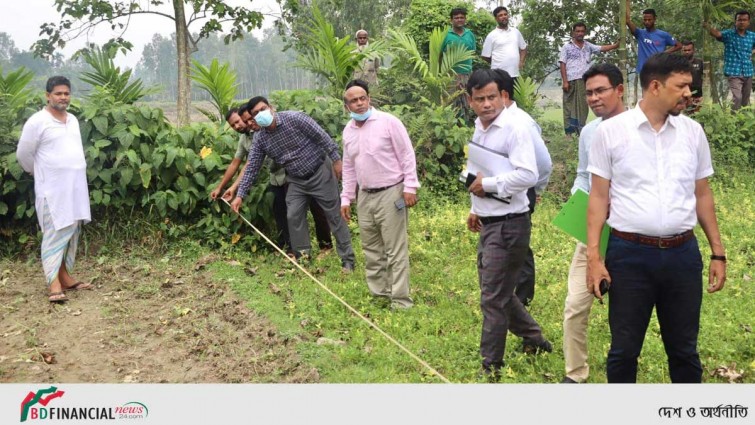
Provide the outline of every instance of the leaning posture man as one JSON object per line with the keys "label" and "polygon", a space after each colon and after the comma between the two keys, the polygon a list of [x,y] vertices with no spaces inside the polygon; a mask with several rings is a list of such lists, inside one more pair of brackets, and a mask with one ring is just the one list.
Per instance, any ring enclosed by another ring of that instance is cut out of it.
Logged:
{"label": "leaning posture man", "polygon": [[[707,178],[713,174],[709,146],[702,127],[692,119],[679,114],[687,105],[692,78],[689,62],[681,56],[662,53],[649,58],[641,72],[642,99],[635,108],[599,125],[590,151],[588,170],[593,176],[588,209],[587,288],[601,300],[599,285],[603,279],[610,283],[609,323],[611,331],[611,344],[607,360],[607,378],[609,383],[636,383],[637,364],[650,318],[655,307],[667,358],[671,381],[675,383],[700,383],[703,375],[697,347],[702,293],[703,263],[693,229],[699,220],[712,251],[708,281],[708,293],[724,288],[726,259],[718,228],[713,197]],[[612,229],[604,264],[600,256],[599,245],[600,234],[611,204],[608,222]]]}
{"label": "leaning posture man", "polygon": [[341,177],[342,163],[337,146],[328,134],[309,116],[301,112],[286,111],[276,112],[264,97],[258,96],[251,99],[244,108],[262,129],[254,134],[254,142],[249,152],[248,163],[238,189],[238,193],[231,205],[236,213],[258,175],[264,159],[267,155],[286,170],[288,185],[286,196],[288,226],[292,247],[297,258],[303,256],[309,258],[311,250],[306,211],[310,199],[315,199],[324,211],[337,242],[336,249],[341,260],[343,273],[353,272],[355,259],[348,227],[341,217],[337,180]]}
{"label": "leaning posture man", "polygon": [[391,298],[392,308],[408,308],[414,304],[409,294],[409,259],[407,229],[408,225],[408,209],[417,203],[416,191],[420,186],[417,176],[415,154],[406,129],[398,118],[372,107],[367,83],[361,80],[354,80],[346,86],[344,101],[351,114],[352,119],[343,130],[344,151],[343,160],[343,189],[341,195],[341,214],[344,220],[350,221],[351,200],[356,199],[361,241],[365,257],[366,276],[369,289],[373,295]]}
{"label": "leaning posture man", "polygon": [[524,67],[527,50],[527,44],[523,38],[522,34],[515,28],[510,28],[509,23],[509,14],[506,7],[500,6],[493,10],[493,15],[497,22],[497,27],[486,36],[481,53],[482,59],[491,64],[491,69],[500,69],[504,70],[513,78],[515,83],[517,78],[520,74],[520,70]]}
{"label": "leaning posture man", "polygon": [[572,26],[572,39],[562,47],[559,56],[560,73],[562,81],[563,99],[563,114],[565,135],[579,134],[585,125],[588,114],[588,105],[584,95],[585,85],[582,76],[590,66],[593,54],[612,50],[618,48],[618,44],[604,45],[598,46],[584,40],[587,30],[586,23],[578,22]]}
{"label": "leaning posture man", "polygon": [[656,17],[656,13],[654,9],[646,9],[642,11],[644,29],[639,28],[631,21],[630,4],[630,0],[626,0],[626,24],[630,31],[637,41],[637,64],[636,69],[638,76],[641,71],[642,67],[649,57],[657,53],[661,53],[665,51],[671,53],[681,49],[681,44],[673,38],[670,34],[655,27]]}
{"label": "leaning posture man", "polygon": [[[565,301],[563,326],[564,332],[563,346],[565,362],[565,376],[561,383],[581,383],[587,380],[589,373],[587,334],[589,315],[594,299],[592,292],[585,286],[587,265],[586,245],[578,241],[569,270],[567,296]],[[601,123],[625,111],[623,100],[624,89],[622,72],[613,64],[600,64],[592,67],[583,75],[586,89],[585,94],[590,108],[598,118],[586,125],[580,135],[577,174],[571,191],[573,195],[578,189],[590,193],[590,175],[588,171],[588,156],[595,132]]]}
{"label": "leaning posture man", "polygon": [[48,79],[46,86],[47,107],[31,116],[24,126],[17,149],[17,159],[24,170],[33,175],[35,186],[35,208],[42,231],[41,257],[49,292],[49,301],[55,303],[68,301],[64,291],[75,289],[91,289],[91,284],[76,281],[70,274],[74,267],[76,251],[82,225],[91,221],[89,197],[86,175],[86,165],[78,119],[67,111],[71,96],[71,83],[66,77],[56,76]]}
{"label": "leaning posture man", "polygon": [[[480,233],[477,261],[483,319],[480,349],[483,371],[491,378],[496,379],[504,363],[503,359],[508,331],[525,339],[525,348],[531,352],[552,351],[552,344],[543,337],[541,329],[514,294],[517,278],[524,262],[529,244],[531,224],[526,191],[537,183],[538,175],[534,144],[529,126],[505,107],[513,91],[513,79],[503,70],[484,69],[473,72],[467,86],[470,104],[477,115],[473,142],[501,157],[507,157],[512,170],[495,176],[486,176],[479,172],[470,187],[472,208],[467,220],[467,226],[470,231]],[[502,199],[510,198],[508,203],[486,196],[492,194]]]}
{"label": "leaning posture man", "polygon": [[738,11],[735,16],[735,28],[719,31],[706,22],[702,24],[713,37],[724,44],[724,73],[728,81],[733,103],[732,109],[736,110],[743,106],[749,105],[752,88],[753,66],[752,59],[753,49],[755,49],[755,32],[749,31],[750,15],[749,11]]}

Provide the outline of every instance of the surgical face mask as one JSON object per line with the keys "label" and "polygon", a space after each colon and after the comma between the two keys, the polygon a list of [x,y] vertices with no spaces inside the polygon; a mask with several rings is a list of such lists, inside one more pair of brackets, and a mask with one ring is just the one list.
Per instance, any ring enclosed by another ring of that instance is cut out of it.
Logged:
{"label": "surgical face mask", "polygon": [[261,127],[267,127],[271,125],[273,121],[273,116],[270,109],[266,109],[257,113],[254,118],[255,122]]}
{"label": "surgical face mask", "polygon": [[365,121],[371,116],[373,109],[371,108],[365,112],[361,114],[356,113],[354,112],[350,112],[350,116],[356,121]]}

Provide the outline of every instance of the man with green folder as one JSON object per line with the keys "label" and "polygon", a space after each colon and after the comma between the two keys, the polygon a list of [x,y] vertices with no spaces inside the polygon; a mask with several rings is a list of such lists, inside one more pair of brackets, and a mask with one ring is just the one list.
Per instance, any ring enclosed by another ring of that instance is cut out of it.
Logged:
{"label": "man with green folder", "polygon": [[[561,383],[580,383],[586,381],[589,373],[587,341],[587,329],[590,310],[594,300],[593,294],[586,288],[586,273],[587,267],[586,244],[577,241],[569,272],[567,296],[565,303],[563,328],[564,332],[563,346],[565,361],[565,376]],[[588,105],[598,118],[592,121],[583,128],[579,138],[579,159],[575,181],[571,190],[572,194],[580,190],[590,193],[590,174],[587,170],[588,155],[595,131],[601,123],[625,111],[622,99],[624,91],[622,72],[613,64],[599,64],[591,67],[583,75],[582,79],[585,83],[585,92]]]}

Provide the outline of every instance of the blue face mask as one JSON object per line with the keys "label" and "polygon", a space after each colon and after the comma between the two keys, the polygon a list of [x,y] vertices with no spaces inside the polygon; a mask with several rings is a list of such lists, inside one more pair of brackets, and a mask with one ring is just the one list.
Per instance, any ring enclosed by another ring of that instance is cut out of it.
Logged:
{"label": "blue face mask", "polygon": [[255,122],[261,127],[267,127],[271,125],[273,121],[273,116],[269,108],[268,109],[258,112],[255,117]]}
{"label": "blue face mask", "polygon": [[371,108],[365,112],[361,114],[358,114],[354,112],[350,112],[350,116],[356,121],[365,121],[371,116],[373,109]]}

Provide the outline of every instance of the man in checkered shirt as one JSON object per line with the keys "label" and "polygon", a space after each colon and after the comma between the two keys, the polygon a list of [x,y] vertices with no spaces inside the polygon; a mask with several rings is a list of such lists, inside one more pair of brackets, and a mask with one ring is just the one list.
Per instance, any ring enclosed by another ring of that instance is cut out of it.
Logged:
{"label": "man in checkered shirt", "polygon": [[310,256],[311,247],[306,213],[310,198],[315,199],[324,211],[337,242],[336,249],[342,261],[343,272],[349,273],[354,269],[355,259],[348,227],[340,216],[340,201],[337,180],[341,178],[342,163],[337,144],[312,118],[302,112],[287,111],[277,112],[264,97],[256,96],[240,108],[240,115],[255,121],[262,129],[255,133],[254,140],[248,156],[248,163],[238,189],[237,196],[231,205],[236,213],[258,175],[265,156],[269,157],[286,170],[289,185],[286,198],[288,226],[292,248],[297,258]]}
{"label": "man in checkered shirt", "polygon": [[742,10],[735,14],[735,28],[720,31],[704,21],[703,26],[715,38],[724,44],[724,74],[727,78],[732,96],[733,105],[731,109],[736,110],[743,106],[749,105],[752,88],[753,66],[752,57],[755,47],[755,32],[749,31],[750,21],[750,12]]}

